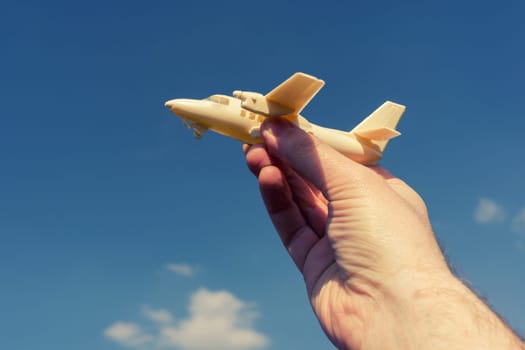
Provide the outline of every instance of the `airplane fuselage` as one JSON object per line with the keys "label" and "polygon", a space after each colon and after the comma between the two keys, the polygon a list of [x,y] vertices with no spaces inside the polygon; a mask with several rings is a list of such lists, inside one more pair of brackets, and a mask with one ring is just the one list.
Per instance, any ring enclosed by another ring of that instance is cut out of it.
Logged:
{"label": "airplane fuselage", "polygon": [[[234,138],[244,143],[253,144],[262,143],[260,132],[261,123],[268,117],[253,112],[242,107],[240,99],[224,95],[214,95],[204,100],[186,99],[176,99],[169,102],[169,107],[173,113],[181,117],[194,132],[196,137],[200,137],[208,129],[223,135]],[[350,132],[327,128],[311,123],[298,114],[293,119],[300,128],[316,137],[349,158],[364,164],[375,164],[381,157],[383,153],[376,149],[375,145]]]}

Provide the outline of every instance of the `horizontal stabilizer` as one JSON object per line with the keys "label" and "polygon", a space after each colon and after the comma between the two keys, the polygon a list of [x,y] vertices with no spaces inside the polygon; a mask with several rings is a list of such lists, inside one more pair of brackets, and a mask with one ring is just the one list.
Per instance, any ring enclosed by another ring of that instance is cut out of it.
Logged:
{"label": "horizontal stabilizer", "polygon": [[353,132],[356,134],[361,137],[373,140],[381,141],[385,141],[398,136],[401,134],[396,130],[386,127],[381,127],[379,128],[364,130],[360,130]]}
{"label": "horizontal stabilizer", "polygon": [[386,101],[352,130],[351,133],[363,138],[370,140],[372,144],[376,147],[379,152],[383,152],[387,145],[389,139],[401,135],[396,129],[397,125],[405,110],[405,106],[390,101]]}

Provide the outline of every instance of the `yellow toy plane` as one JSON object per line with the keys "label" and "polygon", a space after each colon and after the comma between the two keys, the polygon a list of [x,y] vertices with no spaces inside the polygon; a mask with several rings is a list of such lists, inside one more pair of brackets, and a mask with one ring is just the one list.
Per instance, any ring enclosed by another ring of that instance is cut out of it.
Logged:
{"label": "yellow toy plane", "polygon": [[303,73],[296,73],[264,96],[259,93],[253,92],[233,91],[233,97],[222,95],[213,95],[203,100],[185,99],[168,100],[165,104],[173,113],[181,117],[185,125],[192,130],[196,138],[200,138],[207,130],[212,130],[220,134],[251,144],[261,143],[260,125],[266,118],[277,117],[284,117],[292,122],[308,133],[313,135],[332,147],[344,155],[363,164],[375,164],[380,160],[389,140],[401,134],[395,129],[406,107],[389,101],[384,103],[351,131],[344,131],[322,127],[310,122],[299,114],[302,110],[324,85],[324,81]]}

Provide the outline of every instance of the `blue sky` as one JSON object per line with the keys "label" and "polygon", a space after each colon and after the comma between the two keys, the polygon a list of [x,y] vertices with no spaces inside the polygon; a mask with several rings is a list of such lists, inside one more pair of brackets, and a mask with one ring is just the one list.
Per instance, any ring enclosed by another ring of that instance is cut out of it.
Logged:
{"label": "blue sky", "polygon": [[327,84],[303,112],[311,122],[348,130],[387,98],[408,106],[399,128],[403,135],[390,143],[382,164],[414,187],[425,198],[437,236],[458,273],[472,284],[511,325],[525,335],[525,273],[525,149],[523,145],[525,61],[524,1],[311,2],[222,2],[138,1],[86,2],[8,0],[2,3],[0,14],[0,347],[8,349],[91,349],[154,348],[160,344],[172,349],[313,349],[330,348],[310,311],[300,276],[280,245],[262,206],[255,180],[246,169],[239,142],[208,133],[198,142],[163,105],[163,101],[178,97],[200,98],[237,89],[266,92],[298,70],[324,78]]}

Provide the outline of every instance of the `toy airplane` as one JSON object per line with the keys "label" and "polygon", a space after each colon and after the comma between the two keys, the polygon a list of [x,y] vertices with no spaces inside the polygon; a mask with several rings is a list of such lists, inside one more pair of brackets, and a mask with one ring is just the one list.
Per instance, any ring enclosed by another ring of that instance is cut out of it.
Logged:
{"label": "toy airplane", "polygon": [[266,118],[277,117],[284,117],[310,134],[314,135],[344,155],[363,164],[375,164],[380,160],[389,140],[401,134],[395,129],[406,107],[389,101],[384,103],[376,110],[350,131],[344,131],[322,127],[309,122],[299,114],[303,109],[324,85],[324,81],[303,73],[296,73],[264,96],[259,93],[253,92],[233,91],[233,97],[222,95],[213,95],[203,100],[185,99],[168,100],[165,104],[173,113],[181,117],[185,125],[192,130],[196,138],[200,138],[209,129],[221,134],[249,144],[263,143],[260,132],[260,125]]}

